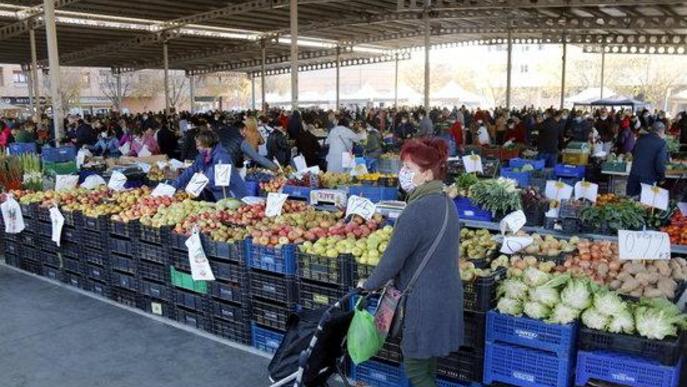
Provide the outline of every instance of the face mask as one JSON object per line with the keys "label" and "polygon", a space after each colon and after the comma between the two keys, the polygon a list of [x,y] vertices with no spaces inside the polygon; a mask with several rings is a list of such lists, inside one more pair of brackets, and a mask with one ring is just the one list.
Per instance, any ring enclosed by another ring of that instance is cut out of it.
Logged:
{"label": "face mask", "polygon": [[603,120],[606,120],[607,118],[607,116],[605,115],[601,115],[601,119]]}
{"label": "face mask", "polygon": [[578,123],[582,121],[584,119],[581,117],[576,117],[575,119]]}
{"label": "face mask", "polygon": [[145,114],[143,117],[143,120],[147,120],[148,118],[147,114],[146,116]]}
{"label": "face mask", "polygon": [[508,128],[510,129],[514,129],[514,125],[509,125]]}
{"label": "face mask", "polygon": [[407,167],[402,167],[399,173],[399,182],[401,187],[404,191],[409,192],[416,188],[416,186],[413,180],[415,173]]}
{"label": "face mask", "polygon": [[568,116],[566,115],[564,115],[560,118],[563,120],[567,120]]}
{"label": "face mask", "polygon": [[103,132],[99,135],[103,138],[107,138],[107,133],[105,132]]}
{"label": "face mask", "polygon": [[406,119],[402,119],[401,123],[402,122],[403,123],[407,123],[407,120]]}

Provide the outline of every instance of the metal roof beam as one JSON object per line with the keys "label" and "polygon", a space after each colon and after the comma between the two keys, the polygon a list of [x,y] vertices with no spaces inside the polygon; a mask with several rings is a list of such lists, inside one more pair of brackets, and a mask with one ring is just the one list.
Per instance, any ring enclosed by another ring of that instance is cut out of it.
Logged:
{"label": "metal roof beam", "polygon": [[[14,23],[4,26],[0,28],[0,40],[2,40],[27,33],[30,29],[42,27],[45,24],[42,16],[43,12],[43,4],[23,10],[19,12],[26,14],[26,17]],[[64,7],[80,1],[81,0],[54,0],[56,9]]]}
{"label": "metal roof beam", "polygon": [[400,11],[410,11],[423,10],[427,8],[435,10],[474,10],[514,8],[563,8],[586,7],[631,7],[665,5],[684,5],[684,1],[640,0],[608,0],[604,1],[596,0],[540,0],[536,1],[528,0],[484,0],[476,1],[454,0],[436,0],[432,1],[422,0],[398,0],[398,5],[397,9]]}
{"label": "metal roof beam", "polygon": [[667,55],[683,55],[687,54],[687,46],[682,45],[680,46],[656,44],[615,44],[611,45],[583,45],[583,52],[588,53],[601,53],[603,49],[608,54],[654,54]]}

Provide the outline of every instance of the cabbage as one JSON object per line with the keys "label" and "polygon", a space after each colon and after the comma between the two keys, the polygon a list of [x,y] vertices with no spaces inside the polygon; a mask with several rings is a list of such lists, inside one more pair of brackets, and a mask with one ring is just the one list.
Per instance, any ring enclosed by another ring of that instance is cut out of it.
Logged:
{"label": "cabbage", "polygon": [[551,311],[549,307],[538,302],[534,301],[530,301],[525,303],[523,309],[525,314],[530,317],[536,319],[545,319],[550,315]]}
{"label": "cabbage", "polygon": [[521,172],[529,172],[534,171],[534,167],[532,165],[528,163],[529,164],[524,164],[521,169]]}
{"label": "cabbage", "polygon": [[587,281],[573,279],[575,280],[570,281],[560,294],[561,300],[563,303],[575,309],[582,310],[586,309],[590,306],[592,301],[591,294]]}
{"label": "cabbage", "polygon": [[497,304],[496,308],[500,313],[516,316],[521,316],[523,308],[522,307],[522,302],[519,300],[507,298],[501,298]]}
{"label": "cabbage", "polygon": [[608,291],[606,292],[600,292],[595,294],[593,303],[596,310],[606,316],[615,316],[627,311],[627,303],[622,300],[617,294],[613,292]]}
{"label": "cabbage", "polygon": [[631,312],[627,310],[619,314],[614,315],[608,325],[607,330],[612,333],[620,333],[633,334],[635,330],[635,325],[633,317]]}
{"label": "cabbage", "polygon": [[525,284],[531,287],[542,285],[550,280],[550,275],[537,269],[533,267],[529,267],[523,271],[523,279]]}
{"label": "cabbage", "polygon": [[669,312],[659,309],[640,306],[635,311],[635,321],[637,332],[642,336],[652,339],[662,340],[667,336],[677,336],[677,326],[673,324],[677,324],[682,318],[681,316],[670,316]]}
{"label": "cabbage", "polygon": [[541,285],[536,287],[529,290],[529,296],[532,301],[538,302],[546,306],[551,307],[555,306],[556,304],[560,302],[560,298],[558,290],[556,288],[545,285]]}
{"label": "cabbage", "polygon": [[572,322],[580,316],[580,310],[575,309],[568,306],[562,303],[558,303],[554,308],[548,321],[548,322],[560,324],[568,324]]}
{"label": "cabbage", "polygon": [[590,328],[598,330],[604,330],[608,324],[609,320],[608,316],[601,313],[594,308],[590,308],[582,313],[581,318],[584,325]]}
{"label": "cabbage", "polygon": [[504,295],[506,298],[524,300],[527,296],[528,287],[521,281],[517,279],[505,279],[499,287],[498,291],[499,295]]}

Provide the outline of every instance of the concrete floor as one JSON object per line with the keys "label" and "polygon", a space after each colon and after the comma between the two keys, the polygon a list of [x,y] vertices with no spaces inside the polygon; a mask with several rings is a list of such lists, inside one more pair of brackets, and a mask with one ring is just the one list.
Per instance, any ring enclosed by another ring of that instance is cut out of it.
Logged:
{"label": "concrete floor", "polygon": [[5,387],[187,387],[192,386],[215,387],[238,387],[267,386],[267,358],[163,323],[66,288],[14,270],[0,263],[0,386]]}

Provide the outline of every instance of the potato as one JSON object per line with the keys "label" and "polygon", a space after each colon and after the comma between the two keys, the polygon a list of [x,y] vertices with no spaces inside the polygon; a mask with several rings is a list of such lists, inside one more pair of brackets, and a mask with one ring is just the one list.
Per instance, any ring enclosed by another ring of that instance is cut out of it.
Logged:
{"label": "potato", "polygon": [[641,283],[635,279],[633,278],[627,278],[629,279],[625,280],[620,289],[621,292],[626,293],[631,292],[640,287]]}
{"label": "potato", "polygon": [[613,280],[610,284],[610,288],[613,290],[616,290],[620,288],[622,284],[622,281],[615,279],[617,280]]}
{"label": "potato", "polygon": [[656,288],[649,287],[644,289],[643,295],[644,297],[653,298],[660,297],[664,296],[664,293]]}

